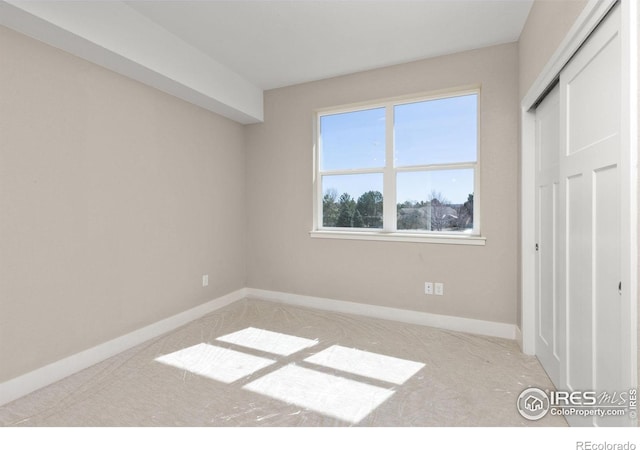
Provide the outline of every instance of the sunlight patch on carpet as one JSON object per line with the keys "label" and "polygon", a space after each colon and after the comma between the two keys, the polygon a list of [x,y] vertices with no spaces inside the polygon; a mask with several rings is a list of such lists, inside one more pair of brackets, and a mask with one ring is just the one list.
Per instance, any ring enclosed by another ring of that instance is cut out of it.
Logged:
{"label": "sunlight patch on carpet", "polygon": [[202,343],[154,359],[158,362],[197,374],[220,382],[231,383],[247,376],[274,363],[275,361],[211,345]]}
{"label": "sunlight patch on carpet", "polygon": [[359,422],[394,394],[392,390],[374,386],[337,376],[324,373],[294,365],[289,365],[264,376],[244,386],[243,388],[291,404],[306,408],[325,415],[354,424]]}
{"label": "sunlight patch on carpet", "polygon": [[252,327],[249,327],[233,333],[218,337],[217,340],[278,355],[287,356],[297,352],[303,349],[311,347],[319,343],[318,341]]}
{"label": "sunlight patch on carpet", "polygon": [[426,365],[425,364],[404,359],[384,355],[352,348],[335,345],[324,350],[305,359],[304,361],[319,365],[350,373],[396,384],[401,385]]}

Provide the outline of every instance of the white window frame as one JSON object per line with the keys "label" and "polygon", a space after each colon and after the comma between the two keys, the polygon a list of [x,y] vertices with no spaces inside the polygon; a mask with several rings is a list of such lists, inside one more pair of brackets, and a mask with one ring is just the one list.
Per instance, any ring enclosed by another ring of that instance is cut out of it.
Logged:
{"label": "white window frame", "polygon": [[[480,132],[481,91],[479,86],[469,86],[461,88],[387,99],[338,107],[317,109],[314,114],[314,120],[313,229],[310,233],[310,237],[317,238],[399,241],[450,244],[485,245],[486,238],[480,234],[480,163],[481,159]],[[476,161],[472,162],[402,166],[394,166],[394,106],[433,100],[458,97],[467,95],[477,95],[477,150]],[[447,170],[448,169],[474,169],[474,225],[471,233],[444,231],[406,230],[397,230],[396,178],[398,173],[421,171]],[[360,111],[385,107],[386,118],[385,123],[385,167],[320,171],[320,120],[324,116]],[[381,173],[383,177],[383,229],[328,227],[323,226],[322,176],[366,174]]]}

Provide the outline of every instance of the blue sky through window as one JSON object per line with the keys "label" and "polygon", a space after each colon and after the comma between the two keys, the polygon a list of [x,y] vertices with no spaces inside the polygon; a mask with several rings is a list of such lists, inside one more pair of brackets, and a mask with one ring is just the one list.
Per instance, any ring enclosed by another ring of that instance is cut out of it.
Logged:
{"label": "blue sky through window", "polygon": [[320,124],[322,144],[321,165],[321,170],[363,169],[368,168],[385,167],[385,108],[371,109],[339,114],[335,114],[321,117]]}
{"label": "blue sky through window", "polygon": [[453,170],[440,170],[413,172],[402,172],[397,174],[397,203],[426,201],[429,197],[432,191],[440,192],[444,198],[448,200],[453,204],[462,204],[468,199],[468,195],[474,193],[473,169],[457,169]]}
{"label": "blue sky through window", "polygon": [[[472,162],[477,161],[477,118],[478,94],[473,94],[395,105],[394,110],[394,147],[395,167]],[[356,169],[383,168],[385,164],[385,107],[381,107],[320,117],[321,157],[320,166],[322,171]],[[426,172],[398,172],[397,177],[397,203],[408,201],[426,201],[431,191],[441,192],[453,204],[463,204],[474,190],[474,169],[458,169],[454,170],[434,170]],[[322,182],[323,194],[329,189],[335,189],[339,195],[347,191],[355,200],[366,191],[373,190],[383,191],[381,173],[373,175],[342,175],[324,176]]]}
{"label": "blue sky through window", "polygon": [[406,166],[452,163],[475,162],[477,157],[477,94],[411,103],[395,106],[394,111],[394,137],[395,165],[399,167]]}

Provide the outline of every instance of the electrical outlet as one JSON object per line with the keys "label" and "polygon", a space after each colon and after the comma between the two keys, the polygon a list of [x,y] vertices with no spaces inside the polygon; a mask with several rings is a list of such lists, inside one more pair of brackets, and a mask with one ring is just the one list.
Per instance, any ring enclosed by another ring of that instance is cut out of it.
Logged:
{"label": "electrical outlet", "polygon": [[442,283],[435,283],[435,295],[444,295],[444,284]]}
{"label": "electrical outlet", "polygon": [[425,282],[425,294],[428,295],[433,295],[433,283],[431,282]]}
{"label": "electrical outlet", "polygon": [[202,278],[202,286],[204,287],[208,286],[209,280],[208,275],[203,275]]}

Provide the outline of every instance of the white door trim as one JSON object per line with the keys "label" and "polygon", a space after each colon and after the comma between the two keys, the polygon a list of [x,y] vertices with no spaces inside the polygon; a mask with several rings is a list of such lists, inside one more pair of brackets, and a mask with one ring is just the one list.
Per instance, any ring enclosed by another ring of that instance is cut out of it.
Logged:
{"label": "white door trim", "polygon": [[[590,0],[556,51],[552,56],[521,102],[521,264],[521,315],[522,349],[525,354],[535,354],[535,168],[535,114],[532,110],[557,78],[562,69],[615,4],[617,0]],[[632,186],[637,186],[637,139],[638,128],[637,98],[637,31],[638,21],[636,0],[621,0],[621,13],[622,21],[621,36],[623,43],[622,68],[629,77],[624,82],[624,97],[629,99],[622,110],[622,140],[628,160],[623,162],[629,164],[630,171],[627,175]],[[629,282],[628,286],[631,303],[632,338],[637,333],[637,270],[638,266],[637,243],[637,192],[633,189],[628,198],[621,199],[624,205],[629,205],[629,226],[631,273],[627,274]],[[633,356],[637,351],[637,338],[631,342]],[[629,369],[637,374],[637,361],[633,360]]]}

